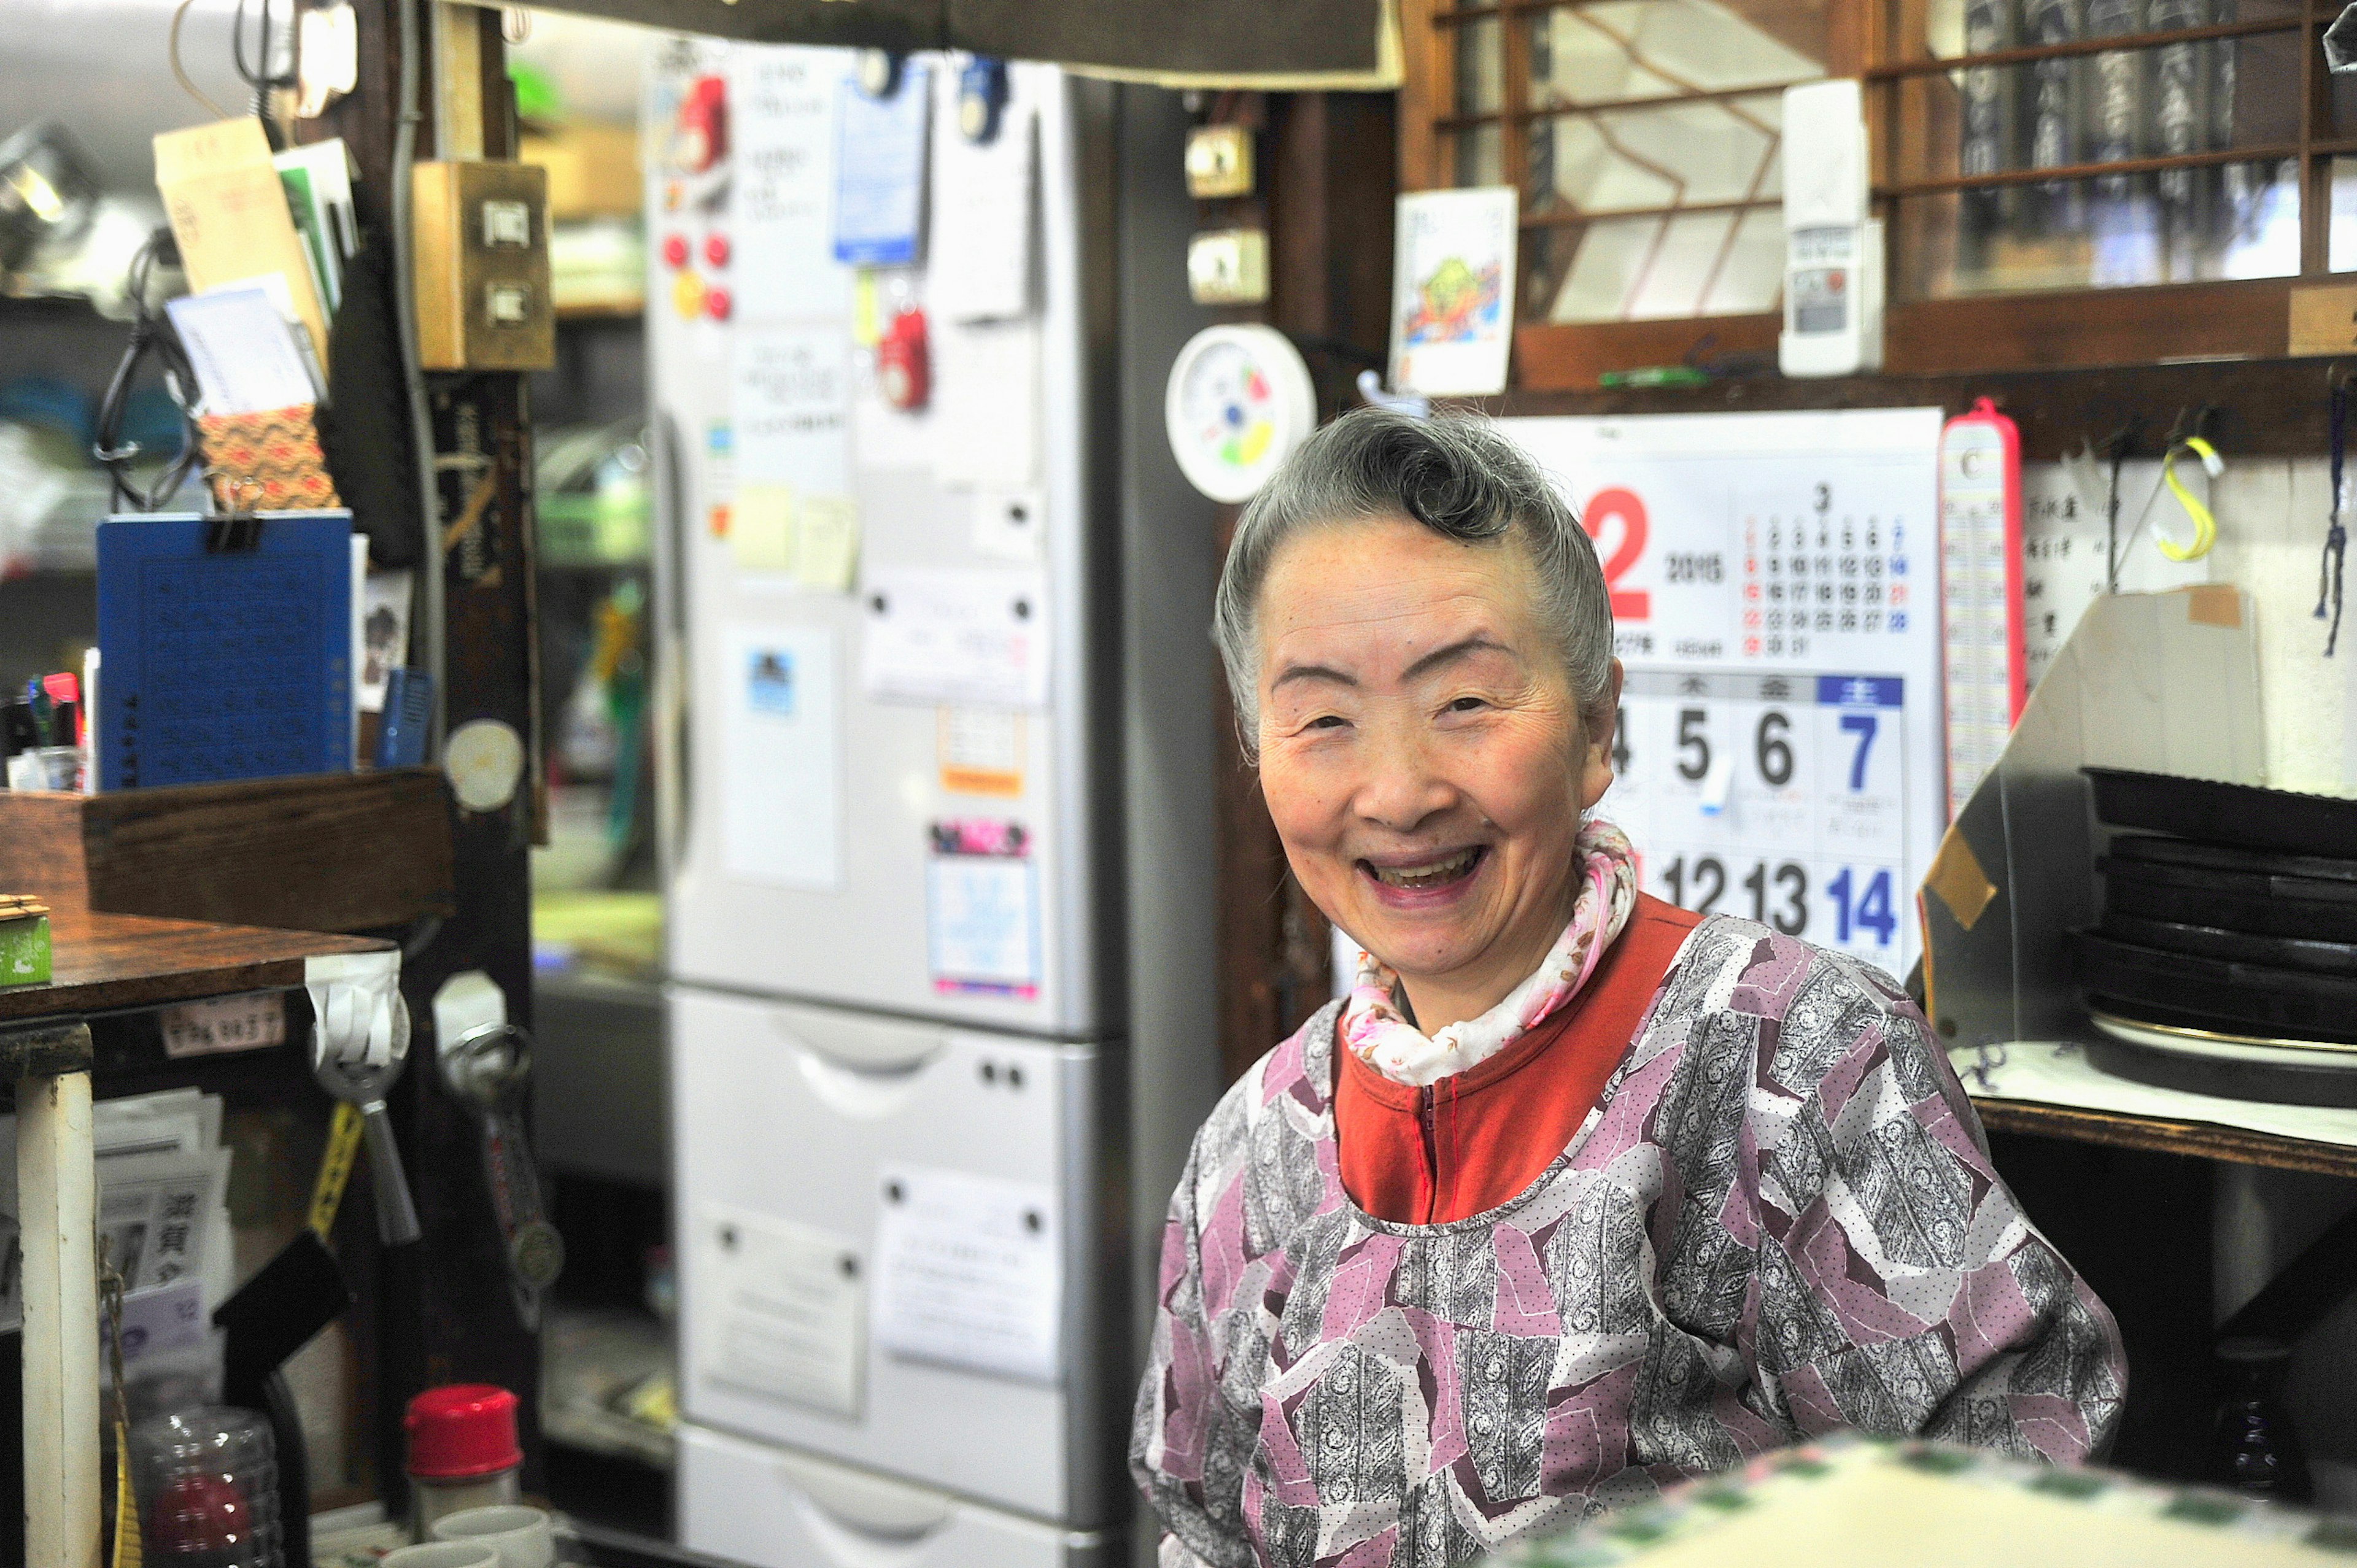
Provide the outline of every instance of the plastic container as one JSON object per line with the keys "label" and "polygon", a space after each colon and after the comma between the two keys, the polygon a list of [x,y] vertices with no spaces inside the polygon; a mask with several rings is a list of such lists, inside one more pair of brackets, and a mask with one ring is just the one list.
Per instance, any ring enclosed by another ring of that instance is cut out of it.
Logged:
{"label": "plastic container", "polygon": [[159,1568],[284,1568],[274,1446],[267,1419],[255,1412],[208,1405],[173,1412],[143,1423],[131,1434],[135,1484],[145,1524],[144,1558]]}
{"label": "plastic container", "polygon": [[493,1384],[465,1384],[428,1389],[412,1399],[405,1418],[412,1496],[411,1530],[414,1540],[429,1540],[436,1521],[468,1509],[519,1503],[522,1455],[517,1438],[516,1395]]}

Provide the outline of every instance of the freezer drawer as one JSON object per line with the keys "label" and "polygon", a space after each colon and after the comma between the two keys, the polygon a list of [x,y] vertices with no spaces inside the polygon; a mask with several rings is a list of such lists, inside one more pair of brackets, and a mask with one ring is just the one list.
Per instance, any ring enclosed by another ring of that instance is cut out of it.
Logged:
{"label": "freezer drawer", "polygon": [[1111,1568],[1113,1558],[1099,1534],[1069,1532],[870,1473],[683,1423],[678,1451],[680,1541],[687,1549],[762,1568]]}
{"label": "freezer drawer", "polygon": [[1102,1290],[1119,1265],[1102,1256],[1097,1051],[680,988],[672,991],[673,1092],[684,1412],[689,1419],[819,1454],[1076,1528],[1103,1523],[1111,1488]]}

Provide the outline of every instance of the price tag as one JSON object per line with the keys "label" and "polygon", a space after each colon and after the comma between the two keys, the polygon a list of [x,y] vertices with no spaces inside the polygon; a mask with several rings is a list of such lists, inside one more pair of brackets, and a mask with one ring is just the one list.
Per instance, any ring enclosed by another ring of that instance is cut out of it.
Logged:
{"label": "price tag", "polygon": [[285,998],[279,992],[259,992],[178,1004],[158,1010],[157,1018],[167,1056],[175,1058],[264,1048],[283,1044],[286,1037]]}
{"label": "price tag", "polygon": [[1598,545],[1627,677],[1614,749],[1616,781],[1599,809],[1631,835],[1646,892],[1695,910],[1743,917],[1904,974],[1920,945],[1913,897],[1945,822],[1938,506],[1939,410],[1880,410],[1857,413],[1505,421],[1504,426],[1554,474]]}

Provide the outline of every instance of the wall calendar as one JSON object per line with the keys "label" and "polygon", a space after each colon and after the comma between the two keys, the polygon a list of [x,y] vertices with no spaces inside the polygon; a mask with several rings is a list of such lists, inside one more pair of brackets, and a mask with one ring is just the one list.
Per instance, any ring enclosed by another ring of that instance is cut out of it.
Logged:
{"label": "wall calendar", "polygon": [[1946,824],[1938,506],[1940,409],[1508,420],[1501,427],[1539,459],[1580,514],[1604,565],[1626,677],[1614,749],[1617,779],[1598,809],[1631,835],[1646,892],[1693,909],[1744,916],[1904,975],[1920,950],[1914,897]]}

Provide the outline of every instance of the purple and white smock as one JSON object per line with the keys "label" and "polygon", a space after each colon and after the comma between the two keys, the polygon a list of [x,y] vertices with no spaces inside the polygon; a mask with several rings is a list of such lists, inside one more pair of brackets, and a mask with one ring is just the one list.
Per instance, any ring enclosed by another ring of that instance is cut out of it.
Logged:
{"label": "purple and white smock", "polygon": [[1199,1133],[1171,1204],[1151,1354],[1136,1403],[1131,1466],[1163,1526],[1165,1568],[1437,1568],[1804,1437],[1844,1427],[1947,1439],[2068,1464],[2103,1451],[2119,1419],[2126,1369],[2109,1311],[2027,1219],[1992,1168],[1975,1115],[1918,1009],[1879,972],[1750,922],[1714,916],[1686,939],[1617,1071],[1571,1144],[1528,1191],[1483,1216],[1428,1227],[1388,1222],[1360,1212],[1340,1183],[1333,1107],[1335,1008],[1329,1005],[1232,1087]]}

